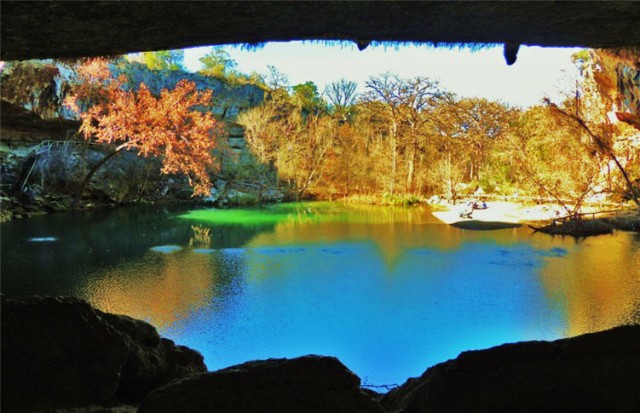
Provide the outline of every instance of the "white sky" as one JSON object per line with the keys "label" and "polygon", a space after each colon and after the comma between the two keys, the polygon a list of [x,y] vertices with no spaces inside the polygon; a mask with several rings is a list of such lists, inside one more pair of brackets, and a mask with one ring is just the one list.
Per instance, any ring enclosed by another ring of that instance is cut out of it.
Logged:
{"label": "white sky", "polygon": [[[370,76],[390,71],[404,77],[425,76],[439,80],[443,87],[461,96],[476,96],[501,101],[518,106],[527,106],[538,104],[545,95],[556,101],[560,101],[563,93],[570,93],[575,86],[577,70],[570,59],[571,54],[580,49],[560,48],[521,47],[516,62],[513,66],[507,66],[502,55],[502,46],[479,50],[435,48],[427,46],[370,46],[361,53],[351,42],[340,45],[325,45],[318,43],[297,42],[270,43],[255,52],[232,47],[224,48],[238,64],[237,70],[247,74],[252,72],[267,73],[267,65],[273,65],[288,76],[291,85],[313,81],[321,93],[326,85],[341,78],[358,82],[358,92],[364,91],[365,83]],[[198,71],[201,67],[199,58],[209,51],[210,47],[185,49],[185,64],[190,71]]]}

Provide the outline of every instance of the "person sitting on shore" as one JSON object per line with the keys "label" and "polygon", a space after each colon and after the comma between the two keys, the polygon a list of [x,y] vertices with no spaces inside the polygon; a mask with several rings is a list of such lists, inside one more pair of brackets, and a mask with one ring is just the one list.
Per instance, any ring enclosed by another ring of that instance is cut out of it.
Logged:
{"label": "person sitting on shore", "polygon": [[470,202],[469,202],[464,210],[459,214],[461,218],[466,218],[471,219],[474,208],[474,203]]}

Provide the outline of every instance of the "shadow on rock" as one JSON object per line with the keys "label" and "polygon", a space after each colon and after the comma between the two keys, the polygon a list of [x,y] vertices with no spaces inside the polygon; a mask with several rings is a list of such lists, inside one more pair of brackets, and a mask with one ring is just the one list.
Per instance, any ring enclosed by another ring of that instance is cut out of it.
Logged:
{"label": "shadow on rock", "polygon": [[419,378],[410,379],[402,386],[386,394],[382,400],[382,405],[390,412],[523,412],[592,411],[623,412],[640,411],[640,326],[623,326],[606,331],[550,342],[527,342],[503,345],[486,350],[464,352],[457,358],[430,368]]}
{"label": "shadow on rock", "polygon": [[360,379],[334,357],[306,356],[294,359],[275,359],[249,362],[192,378],[172,382],[154,391],[147,396],[140,407],[139,413],[181,413],[214,411],[234,413],[251,412],[311,412],[354,413],[383,412],[382,408],[364,392],[360,388]]}
{"label": "shadow on rock", "polygon": [[18,297],[2,295],[2,411],[15,412],[58,409],[64,407],[137,403],[151,390],[173,379],[186,377],[205,372],[206,368],[199,353],[160,337],[154,327],[144,322],[127,317],[103,313],[80,299],[56,297]]}

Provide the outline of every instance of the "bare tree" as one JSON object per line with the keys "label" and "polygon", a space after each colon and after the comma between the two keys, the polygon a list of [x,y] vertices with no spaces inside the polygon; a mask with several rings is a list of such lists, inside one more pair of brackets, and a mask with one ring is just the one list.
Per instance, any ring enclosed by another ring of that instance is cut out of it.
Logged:
{"label": "bare tree", "polygon": [[555,104],[548,99],[545,99],[545,103],[556,113],[570,120],[591,138],[593,145],[599,153],[607,157],[614,162],[622,176],[626,185],[627,190],[631,198],[636,205],[640,208],[640,195],[631,180],[625,168],[615,153],[613,146],[614,136],[613,127],[606,116],[603,116],[603,124],[600,129],[600,133],[596,132],[590,127],[585,119],[576,111],[576,113],[571,113]]}
{"label": "bare tree", "polygon": [[362,97],[363,102],[379,102],[388,119],[389,149],[392,159],[390,179],[390,191],[392,195],[395,190],[398,165],[398,156],[401,149],[407,165],[406,178],[406,190],[412,190],[415,172],[416,158],[421,138],[427,136],[425,125],[429,123],[431,118],[428,113],[433,107],[437,106],[445,94],[440,88],[438,82],[425,77],[418,77],[411,79],[403,79],[396,75],[389,73],[385,73],[376,77],[372,77],[366,82],[367,91]]}
{"label": "bare tree", "polygon": [[343,121],[345,121],[349,118],[350,112],[349,110],[356,101],[356,97],[357,83],[343,79],[333,82],[326,87],[324,93],[333,109],[333,113]]}

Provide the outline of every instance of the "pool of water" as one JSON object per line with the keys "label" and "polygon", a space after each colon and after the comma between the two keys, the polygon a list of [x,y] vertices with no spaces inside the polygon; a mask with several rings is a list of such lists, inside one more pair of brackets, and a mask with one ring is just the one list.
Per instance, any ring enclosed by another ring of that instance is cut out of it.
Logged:
{"label": "pool of water", "polygon": [[210,371],[249,360],[319,354],[336,356],[368,385],[394,385],[421,374],[427,367],[457,356],[461,351],[485,348],[507,342],[566,337],[625,324],[640,324],[640,236],[624,232],[578,240],[533,233],[525,228],[490,231],[465,231],[439,223],[426,208],[384,208],[322,203],[276,205],[259,209],[203,210],[121,209],[43,216],[1,225],[1,288],[3,293],[69,295],[85,299],[98,308],[146,320],[157,326],[161,334],[201,352]]}

